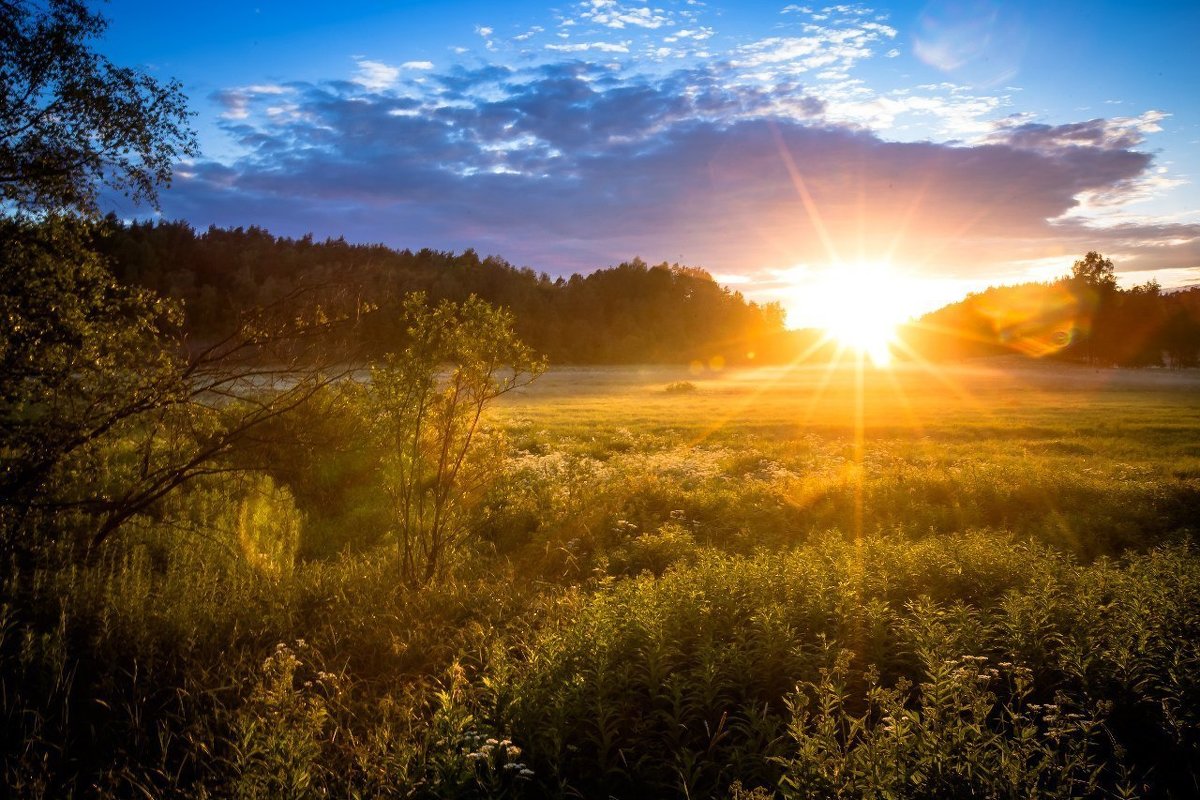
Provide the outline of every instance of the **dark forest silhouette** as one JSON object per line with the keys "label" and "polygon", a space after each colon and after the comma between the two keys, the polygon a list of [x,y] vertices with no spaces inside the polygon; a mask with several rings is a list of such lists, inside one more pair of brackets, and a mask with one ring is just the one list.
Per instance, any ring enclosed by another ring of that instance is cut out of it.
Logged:
{"label": "dark forest silhouette", "polygon": [[110,258],[118,278],[184,301],[189,335],[202,341],[221,334],[240,313],[275,302],[305,286],[330,315],[352,312],[359,319],[353,335],[356,351],[368,356],[390,352],[403,337],[398,311],[408,293],[423,291],[430,300],[462,302],[472,295],[512,311],[519,337],[554,363],[673,363],[720,358],[730,365],[777,360],[785,354],[784,312],[778,304],[756,304],[716,283],[705,270],[666,263],[650,266],[638,259],[585,275],[557,278],[514,266],[496,256],[481,257],[474,251],[396,250],[380,245],[352,245],[341,239],[279,238],[258,227],[196,231],[184,222],[121,224],[110,217],[97,247]]}
{"label": "dark forest silhouette", "polygon": [[[584,275],[554,278],[474,251],[397,250],[381,245],[348,244],[344,239],[285,238],[256,227],[198,231],[185,222],[121,223],[111,216],[96,247],[108,256],[119,279],[184,301],[189,335],[201,342],[223,334],[240,315],[276,302],[301,288],[330,315],[353,314],[357,319],[346,350],[369,357],[390,351],[403,336],[397,312],[407,294],[419,290],[432,300],[463,301],[473,295],[513,312],[518,336],[555,363],[589,364],[721,362],[731,365],[829,360],[839,352],[835,342],[822,344],[819,330],[785,330],[783,310],[778,303],[757,304],[716,283],[704,269],[665,263],[651,266],[637,259]],[[935,360],[1017,353],[1104,365],[1187,367],[1200,362],[1200,287],[1166,293],[1153,281],[1124,290],[1117,287],[1112,262],[1093,252],[1076,263],[1076,274],[1049,282],[993,287],[928,314],[902,329],[900,354]]]}

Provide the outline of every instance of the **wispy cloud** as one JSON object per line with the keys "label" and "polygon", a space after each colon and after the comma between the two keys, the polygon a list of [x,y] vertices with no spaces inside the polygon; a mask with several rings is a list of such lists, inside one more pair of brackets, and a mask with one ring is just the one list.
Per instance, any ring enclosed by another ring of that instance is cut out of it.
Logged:
{"label": "wispy cloud", "polygon": [[592,51],[611,53],[629,53],[629,42],[578,42],[569,44],[550,44],[546,46],[547,50],[556,52],[573,53]]}
{"label": "wispy cloud", "polygon": [[244,120],[249,116],[251,102],[257,97],[285,95],[292,90],[287,86],[270,84],[259,84],[221,90],[214,93],[211,98],[223,109],[221,115],[224,120]]}

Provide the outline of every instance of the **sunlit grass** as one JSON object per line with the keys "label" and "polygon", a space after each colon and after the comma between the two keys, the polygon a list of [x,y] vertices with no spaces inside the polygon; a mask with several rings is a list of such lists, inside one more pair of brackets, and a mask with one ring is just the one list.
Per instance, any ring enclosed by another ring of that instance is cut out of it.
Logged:
{"label": "sunlit grass", "polygon": [[[889,434],[971,436],[984,429],[1004,438],[1020,437],[1023,428],[1101,429],[1132,434],[1143,427],[1194,430],[1200,425],[1200,375],[1165,371],[1096,370],[1079,366],[1000,359],[965,365],[929,367],[911,362],[898,362],[889,370],[862,369],[862,420],[869,439]],[[841,364],[737,370],[709,371],[697,377],[683,367],[556,368],[529,388],[506,398],[498,414],[503,420],[534,416],[542,428],[563,432],[646,425],[657,429],[682,431],[710,430],[718,436],[753,430],[835,431],[854,428],[860,377],[857,362],[850,360]],[[668,383],[689,380],[697,390],[680,395],[663,391]]]}
{"label": "sunlit grass", "polygon": [[[824,785],[857,796],[1031,796],[1069,780],[1078,796],[1110,796],[1142,785],[1188,797],[1200,735],[1195,602],[1200,564],[1190,540],[1200,516],[1200,375],[999,361],[944,367],[902,362],[882,371],[852,358],[842,365],[693,373],[685,368],[559,368],[505,401],[488,422],[499,440],[496,480],[475,498],[446,576],[418,591],[404,589],[395,571],[371,466],[355,448],[283,451],[274,476],[240,486],[217,477],[173,498],[167,517],[208,531],[203,539],[146,517],[110,560],[75,568],[14,571],[4,586],[23,607],[0,606],[0,662],[10,718],[4,780],[17,796],[68,796],[75,786],[105,786],[105,796],[351,796],[729,796],[733,781],[799,798]],[[315,412],[295,425],[359,447],[352,418]]]}

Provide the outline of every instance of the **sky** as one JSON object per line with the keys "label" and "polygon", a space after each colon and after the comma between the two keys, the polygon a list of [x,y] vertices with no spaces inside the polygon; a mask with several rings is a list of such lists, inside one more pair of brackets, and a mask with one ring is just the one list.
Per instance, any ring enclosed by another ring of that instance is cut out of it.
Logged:
{"label": "sky", "polygon": [[[915,315],[992,284],[1057,278],[1089,249],[1111,257],[1125,286],[1155,278],[1165,287],[1200,283],[1200,52],[1200,3],[949,0],[841,4],[701,0],[461,3],[306,0],[186,3],[115,0],[99,7],[111,24],[98,48],[113,61],[183,83],[203,153],[178,167],[158,213],[202,227],[259,225],[277,234],[493,254],[554,276],[589,271],[634,258],[699,266],[752,299],[782,301],[794,326],[819,316],[823,286],[878,278]],[[129,219],[153,212],[110,196],[110,208]]]}

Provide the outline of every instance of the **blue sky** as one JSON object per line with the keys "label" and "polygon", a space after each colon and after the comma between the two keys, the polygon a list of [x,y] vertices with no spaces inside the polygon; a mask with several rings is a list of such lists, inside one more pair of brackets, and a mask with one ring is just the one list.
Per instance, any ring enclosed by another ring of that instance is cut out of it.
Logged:
{"label": "blue sky", "polygon": [[[700,265],[753,298],[782,300],[803,325],[806,289],[836,271],[885,262],[918,288],[909,304],[932,306],[991,283],[1057,276],[1090,248],[1112,256],[1127,283],[1155,277],[1167,286],[1200,282],[1200,105],[1193,96],[1200,73],[1200,3],[953,1],[855,4],[591,0],[570,3],[262,2],[193,4],[114,0],[102,8],[112,23],[100,48],[115,61],[181,80],[194,108],[204,154],[179,168],[174,186],[162,196],[162,214],[196,224],[262,225],[279,234],[334,236],[407,248],[474,249],[555,274],[593,269],[636,257]],[[146,212],[114,197],[111,206],[125,217]]]}

